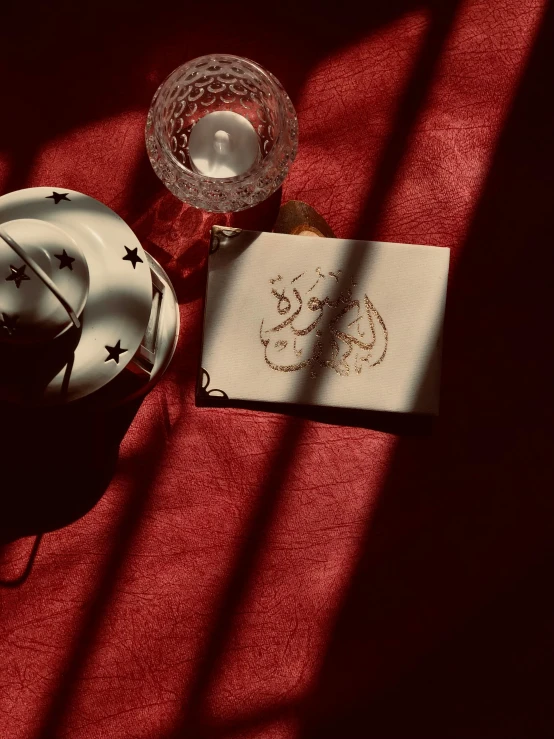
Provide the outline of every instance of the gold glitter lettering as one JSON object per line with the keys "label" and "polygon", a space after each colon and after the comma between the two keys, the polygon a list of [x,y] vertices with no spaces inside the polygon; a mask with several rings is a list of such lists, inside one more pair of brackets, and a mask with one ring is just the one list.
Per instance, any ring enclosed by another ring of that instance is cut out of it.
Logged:
{"label": "gold glitter lettering", "polygon": [[[264,348],[264,358],[267,365],[276,371],[291,372],[310,367],[310,377],[317,377],[317,367],[329,368],[342,377],[360,375],[364,367],[375,367],[383,362],[387,353],[389,337],[385,322],[365,292],[361,300],[353,298],[353,289],[357,284],[353,276],[349,278],[351,286],[339,293],[337,297],[311,297],[306,303],[306,309],[317,314],[306,326],[304,303],[300,290],[292,284],[305,275],[305,271],[290,280],[289,287],[285,286],[279,291],[272,288],[271,293],[277,300],[277,314],[289,317],[270,328],[264,328],[265,318],[260,324],[260,340]],[[315,271],[318,279],[305,293],[310,293],[325,276],[319,266]],[[287,354],[289,362],[271,358],[274,353]],[[287,338],[273,339],[274,334],[285,330]],[[340,284],[339,276],[342,271],[328,273]],[[270,284],[284,280],[279,274]],[[369,329],[369,340],[364,339]],[[294,300],[295,309],[291,314]],[[321,323],[326,315],[327,321]],[[355,326],[356,332],[350,331]]]}
{"label": "gold glitter lettering", "polygon": [[324,279],[325,275],[321,272],[321,268],[317,266],[316,271],[317,276],[318,274],[318,278],[311,288],[308,289],[307,292],[310,292],[315,288],[322,278]]}

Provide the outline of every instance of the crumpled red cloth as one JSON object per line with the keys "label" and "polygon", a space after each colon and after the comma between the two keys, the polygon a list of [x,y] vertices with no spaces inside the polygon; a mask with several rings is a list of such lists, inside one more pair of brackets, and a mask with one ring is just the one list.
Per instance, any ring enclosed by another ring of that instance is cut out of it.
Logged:
{"label": "crumpled red cloth", "polygon": [[[553,10],[548,0],[380,1],[368,3],[162,3],[20,3],[3,10],[0,140],[2,192],[37,185],[73,188],[100,199],[119,213],[168,272],[179,296],[182,324],[178,348],[169,372],[141,404],[86,424],[73,420],[73,442],[60,423],[3,412],[0,495],[0,735],[4,739],[126,739],[247,739],[543,739],[554,735],[551,678],[554,662],[554,565],[552,319],[554,156],[552,73],[554,59]],[[204,214],[180,203],[156,180],[145,154],[143,130],[150,99],[161,80],[180,63],[213,50],[255,58],[281,80],[296,105],[300,127],[300,151],[283,188],[282,199],[304,199],[325,217],[338,236],[449,246],[452,260],[444,341],[441,416],[431,431],[419,432],[400,419],[333,424],[309,418],[241,409],[196,408],[194,390],[200,346],[204,263],[210,226],[218,222],[270,230],[279,198],[235,217]],[[50,435],[56,453],[41,453],[40,440]],[[21,458],[5,453],[15,437]]]}

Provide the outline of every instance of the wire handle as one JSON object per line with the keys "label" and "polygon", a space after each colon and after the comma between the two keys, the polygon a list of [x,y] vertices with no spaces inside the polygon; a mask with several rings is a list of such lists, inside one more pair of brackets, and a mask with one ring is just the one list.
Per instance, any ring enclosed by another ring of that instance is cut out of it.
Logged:
{"label": "wire handle", "polygon": [[34,259],[27,255],[21,246],[0,226],[0,236],[37,276],[55,296],[66,311],[69,317],[78,330],[81,326],[80,322],[75,312],[69,303],[61,293],[53,281],[35,261]]}

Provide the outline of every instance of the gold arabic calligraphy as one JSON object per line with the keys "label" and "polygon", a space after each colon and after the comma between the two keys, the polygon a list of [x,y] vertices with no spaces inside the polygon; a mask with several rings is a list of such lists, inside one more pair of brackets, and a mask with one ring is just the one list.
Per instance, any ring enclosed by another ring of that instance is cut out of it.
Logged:
{"label": "gold arabic calligraphy", "polygon": [[324,273],[319,266],[314,272],[307,271],[295,276],[288,285],[280,274],[269,280],[272,297],[276,298],[277,323],[270,328],[265,328],[263,318],[260,328],[260,339],[264,349],[265,362],[275,371],[290,372],[309,367],[314,378],[319,367],[330,368],[342,376],[361,373],[364,366],[371,367],[378,365],[384,360],[388,345],[388,332],[383,319],[365,293],[361,299],[353,298],[353,291],[357,285],[351,277],[349,288],[341,290],[341,271]]}

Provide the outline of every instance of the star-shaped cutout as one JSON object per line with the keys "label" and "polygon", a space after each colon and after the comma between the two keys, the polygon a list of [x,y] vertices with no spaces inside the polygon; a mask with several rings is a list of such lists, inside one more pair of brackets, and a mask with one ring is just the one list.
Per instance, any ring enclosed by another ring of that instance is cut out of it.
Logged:
{"label": "star-shaped cutout", "polygon": [[130,249],[126,246],[125,247],[127,254],[121,259],[131,262],[133,266],[133,269],[135,269],[138,262],[143,263],[143,261],[138,255],[138,248]]}
{"label": "star-shaped cutout", "polygon": [[48,196],[45,197],[48,199],[53,199],[55,204],[57,205],[61,200],[63,200],[71,202],[69,198],[68,197],[68,193],[59,193],[54,191],[52,195]]}
{"label": "star-shaped cutout", "polygon": [[6,276],[6,281],[14,281],[18,289],[22,281],[30,280],[29,276],[25,274],[26,265],[25,264],[18,268],[17,268],[10,264],[11,274],[7,278]]}
{"label": "star-shaped cutout", "polygon": [[18,319],[18,316],[11,316],[5,313],[2,313],[2,321],[0,322],[0,326],[7,331],[8,335],[12,336],[15,331],[16,326],[15,325]]}
{"label": "star-shaped cutout", "polygon": [[54,255],[60,262],[59,269],[64,269],[62,268],[68,267],[72,272],[72,264],[75,260],[75,258],[70,257],[66,252],[65,248],[62,255]]}
{"label": "star-shaped cutout", "polygon": [[105,360],[105,363],[113,359],[119,365],[119,358],[122,353],[126,353],[127,351],[126,349],[122,349],[120,345],[121,343],[119,339],[115,347],[113,347],[106,345],[105,347],[108,352],[108,356]]}

